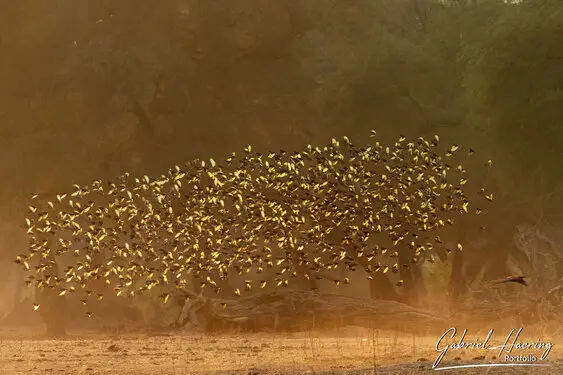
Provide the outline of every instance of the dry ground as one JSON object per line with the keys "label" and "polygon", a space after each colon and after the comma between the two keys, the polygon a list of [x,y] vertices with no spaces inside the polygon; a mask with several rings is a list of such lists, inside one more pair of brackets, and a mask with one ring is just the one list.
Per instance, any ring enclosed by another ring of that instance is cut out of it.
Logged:
{"label": "dry ground", "polygon": [[[0,328],[0,375],[27,374],[247,374],[374,374],[396,374],[411,374],[434,373],[430,366],[438,354],[435,350],[437,337],[423,337],[382,331],[348,328],[339,331],[275,334],[238,333],[214,335],[186,333],[133,333],[103,335],[93,332],[71,332],[68,338],[56,340],[42,338],[37,329],[16,329]],[[556,342],[547,360],[552,367],[535,367],[483,368],[468,370],[443,370],[438,374],[563,374],[563,357]],[[493,362],[503,362],[493,358],[497,351],[476,351],[467,350],[448,353],[441,366],[469,363],[478,364]],[[555,341],[543,336],[542,341]],[[483,353],[488,356],[477,359]]]}

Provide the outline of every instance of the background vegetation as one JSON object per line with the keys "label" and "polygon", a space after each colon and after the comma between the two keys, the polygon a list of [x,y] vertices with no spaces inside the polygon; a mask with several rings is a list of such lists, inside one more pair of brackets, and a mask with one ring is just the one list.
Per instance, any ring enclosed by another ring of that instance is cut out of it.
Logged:
{"label": "background vegetation", "polygon": [[370,129],[376,129],[384,141],[401,133],[410,136],[440,134],[443,140],[467,145],[477,150],[482,162],[490,158],[495,162],[494,179],[512,213],[535,219],[562,214],[563,174],[560,167],[563,154],[563,2],[556,0],[525,0],[515,4],[492,0],[434,0],[281,1],[241,0],[225,2],[205,0],[117,1],[28,0],[12,1],[0,0],[0,224],[2,228],[1,252],[16,254],[26,241],[22,227],[26,199],[33,192],[53,194],[74,184],[110,178],[126,170],[138,174],[155,174],[195,157],[221,157],[251,144],[258,150],[299,148],[345,134],[360,144]]}

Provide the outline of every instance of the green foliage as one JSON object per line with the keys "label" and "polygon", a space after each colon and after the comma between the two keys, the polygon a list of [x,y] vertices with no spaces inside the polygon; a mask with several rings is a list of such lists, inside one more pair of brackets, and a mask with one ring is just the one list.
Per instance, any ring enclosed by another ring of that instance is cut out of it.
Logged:
{"label": "green foliage", "polygon": [[152,3],[100,1],[86,7],[74,1],[51,3],[23,0],[5,5],[0,20],[2,62],[0,114],[1,175],[5,177],[0,192],[6,203],[3,211],[10,218],[24,205],[23,198],[33,192],[52,192],[71,183],[112,177],[126,170],[136,173],[157,173],[184,160],[221,154],[252,144],[258,149],[295,149],[341,135],[360,136],[375,127],[384,140],[402,133],[412,136],[439,133],[445,141],[467,144],[494,156],[498,187],[510,193],[513,202],[537,209],[562,206],[563,187],[559,165],[563,150],[562,110],[563,68],[561,55],[563,14],[560,0],[527,0],[518,5],[497,1],[431,1],[413,0],[334,2],[319,0],[303,2],[258,2],[247,0],[225,3],[198,0],[186,1],[168,0]]}
{"label": "green foliage", "polygon": [[487,118],[482,135],[489,139],[492,154],[499,165],[500,184],[514,196],[524,201],[525,208],[547,208],[562,204],[561,198],[562,174],[558,172],[563,151],[563,125],[561,118],[563,103],[563,52],[560,47],[563,42],[563,4],[552,3],[542,7],[536,2],[518,7],[508,7],[498,18],[496,23],[487,25],[488,39],[475,40],[464,76],[465,95],[473,118]]}

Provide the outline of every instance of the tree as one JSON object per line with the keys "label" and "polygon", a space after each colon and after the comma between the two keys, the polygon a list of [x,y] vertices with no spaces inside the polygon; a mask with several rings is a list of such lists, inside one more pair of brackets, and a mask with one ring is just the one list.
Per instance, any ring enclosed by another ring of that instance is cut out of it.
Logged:
{"label": "tree", "polygon": [[563,69],[560,63],[563,58],[559,47],[563,24],[563,8],[559,2],[527,2],[521,5],[505,7],[505,11],[496,23],[487,25],[489,37],[475,42],[464,80],[467,91],[467,99],[472,111],[471,116],[474,121],[482,121],[483,143],[488,142],[501,175],[499,183],[507,190],[524,210],[532,210],[538,214],[549,207],[560,207],[562,182],[559,163],[563,150],[563,126],[560,121],[562,110]]}

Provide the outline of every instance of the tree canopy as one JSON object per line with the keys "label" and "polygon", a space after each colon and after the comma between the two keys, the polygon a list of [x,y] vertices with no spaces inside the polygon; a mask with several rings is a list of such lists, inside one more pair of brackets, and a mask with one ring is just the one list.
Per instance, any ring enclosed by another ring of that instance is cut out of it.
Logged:
{"label": "tree canopy", "polygon": [[558,162],[563,153],[561,41],[563,22],[563,5],[560,1],[532,0],[510,3],[499,1],[424,1],[420,0],[333,2],[322,1],[294,2],[239,1],[226,3],[198,0],[166,0],[152,3],[99,1],[95,3],[23,1],[3,3],[0,18],[0,95],[1,189],[4,227],[23,220],[26,198],[31,192],[48,193],[98,178],[111,178],[127,170],[135,174],[158,173],[181,161],[223,155],[252,143],[257,149],[296,149],[345,134],[357,139],[374,127],[383,138],[394,138],[400,133],[412,136],[438,134],[447,142],[463,142],[496,160],[496,182],[512,206],[535,214],[561,207],[563,184]]}

